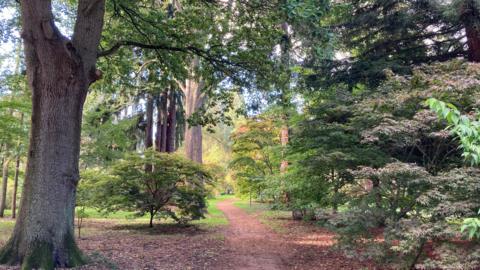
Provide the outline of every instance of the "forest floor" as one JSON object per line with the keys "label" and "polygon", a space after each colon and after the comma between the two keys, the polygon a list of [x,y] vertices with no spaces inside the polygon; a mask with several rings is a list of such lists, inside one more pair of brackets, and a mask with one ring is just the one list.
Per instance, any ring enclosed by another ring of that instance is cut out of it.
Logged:
{"label": "forest floor", "polygon": [[[287,212],[271,211],[261,203],[250,206],[247,202],[231,199],[214,201],[210,209],[211,213],[207,219],[187,227],[182,227],[169,223],[158,224],[152,229],[145,225],[145,220],[93,219],[86,219],[81,237],[78,241],[79,246],[90,259],[90,264],[76,269],[91,270],[118,269],[122,270],[159,269],[206,269],[219,270],[242,269],[246,270],[319,269],[375,269],[371,264],[344,257],[340,252],[332,249],[334,242],[334,234],[315,225],[290,220]],[[0,245],[4,244],[13,226],[13,221],[0,221]],[[17,269],[12,267],[0,266],[0,269]]]}

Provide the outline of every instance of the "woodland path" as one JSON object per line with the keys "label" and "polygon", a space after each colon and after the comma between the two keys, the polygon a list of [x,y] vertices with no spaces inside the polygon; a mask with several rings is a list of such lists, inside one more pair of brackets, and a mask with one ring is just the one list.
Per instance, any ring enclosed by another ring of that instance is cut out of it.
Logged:
{"label": "woodland path", "polygon": [[253,216],[248,214],[243,210],[233,205],[234,200],[227,200],[220,202],[217,206],[224,213],[229,221],[229,226],[225,232],[226,254],[222,261],[230,267],[227,269],[244,270],[273,270],[284,269],[285,263],[284,261],[286,252],[286,244],[281,236],[273,232],[266,226],[259,221]]}

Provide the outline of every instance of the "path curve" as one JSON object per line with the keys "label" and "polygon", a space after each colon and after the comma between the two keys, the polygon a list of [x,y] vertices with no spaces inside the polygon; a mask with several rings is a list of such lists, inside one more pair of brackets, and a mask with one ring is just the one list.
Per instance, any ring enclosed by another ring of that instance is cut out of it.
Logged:
{"label": "path curve", "polygon": [[226,231],[225,237],[227,252],[226,257],[222,258],[222,266],[217,269],[251,270],[276,270],[285,269],[284,256],[286,247],[282,237],[272,231],[253,216],[248,214],[243,210],[233,205],[234,200],[226,200],[218,203],[218,207],[226,216],[229,221],[229,226]]}

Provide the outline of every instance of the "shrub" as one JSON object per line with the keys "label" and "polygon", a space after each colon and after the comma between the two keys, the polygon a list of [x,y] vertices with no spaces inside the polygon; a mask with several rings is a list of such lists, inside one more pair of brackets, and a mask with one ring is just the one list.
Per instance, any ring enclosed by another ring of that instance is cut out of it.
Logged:
{"label": "shrub", "polygon": [[150,215],[150,226],[153,226],[153,220],[155,216],[164,217],[170,217],[180,223],[185,223],[191,220],[203,218],[206,207],[206,192],[205,185],[211,183],[212,179],[211,175],[200,165],[174,154],[160,153],[149,150],[142,154],[132,153],[127,155],[114,166],[110,174],[102,173],[98,171],[83,173],[84,187],[92,192],[90,203],[106,211],[116,211],[120,210],[135,211],[138,216]]}

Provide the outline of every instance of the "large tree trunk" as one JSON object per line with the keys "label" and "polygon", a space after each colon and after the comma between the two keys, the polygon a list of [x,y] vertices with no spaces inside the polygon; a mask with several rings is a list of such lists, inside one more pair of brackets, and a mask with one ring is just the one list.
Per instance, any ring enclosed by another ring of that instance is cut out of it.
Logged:
{"label": "large tree trunk", "polygon": [[22,23],[27,74],[32,92],[32,105],[31,134],[27,166],[18,220],[10,239],[0,252],[0,263],[14,264],[21,263],[23,269],[54,269],[54,267],[70,267],[82,264],[83,260],[74,240],[74,214],[76,187],[79,180],[79,171],[78,167],[80,144],[80,135],[82,111],[88,88],[100,75],[95,69],[96,57],[103,24],[104,0],[79,0],[77,17],[72,42],[64,37],[55,26],[51,2],[47,0],[21,0]]}
{"label": "large tree trunk", "polygon": [[2,169],[2,183],[0,193],[0,217],[4,217],[4,213],[6,206],[6,202],[8,179],[9,159],[5,158],[4,159],[2,163],[3,164]]}
{"label": "large tree trunk", "polygon": [[[202,94],[202,90],[204,83],[200,78],[196,78],[195,73],[195,69],[199,66],[199,61],[198,57],[195,57],[190,68],[191,78],[187,79],[185,86],[185,114],[187,119],[188,119],[203,106],[204,99],[204,95]],[[199,163],[203,163],[202,134],[202,125],[191,125],[187,123],[185,134],[185,149],[187,158],[191,160]]]}
{"label": "large tree trunk", "polygon": [[14,179],[13,193],[12,198],[12,218],[14,219],[16,218],[17,202],[18,184],[20,168],[20,158],[18,155],[16,158],[15,172]]}
{"label": "large tree trunk", "polygon": [[176,137],[176,129],[177,125],[176,116],[176,93],[174,89],[172,88],[169,93],[169,97],[168,102],[169,102],[168,113],[168,117],[167,121],[168,127],[166,137],[167,135],[167,141],[166,150],[169,154],[175,152],[176,148],[176,141],[175,143]]}

